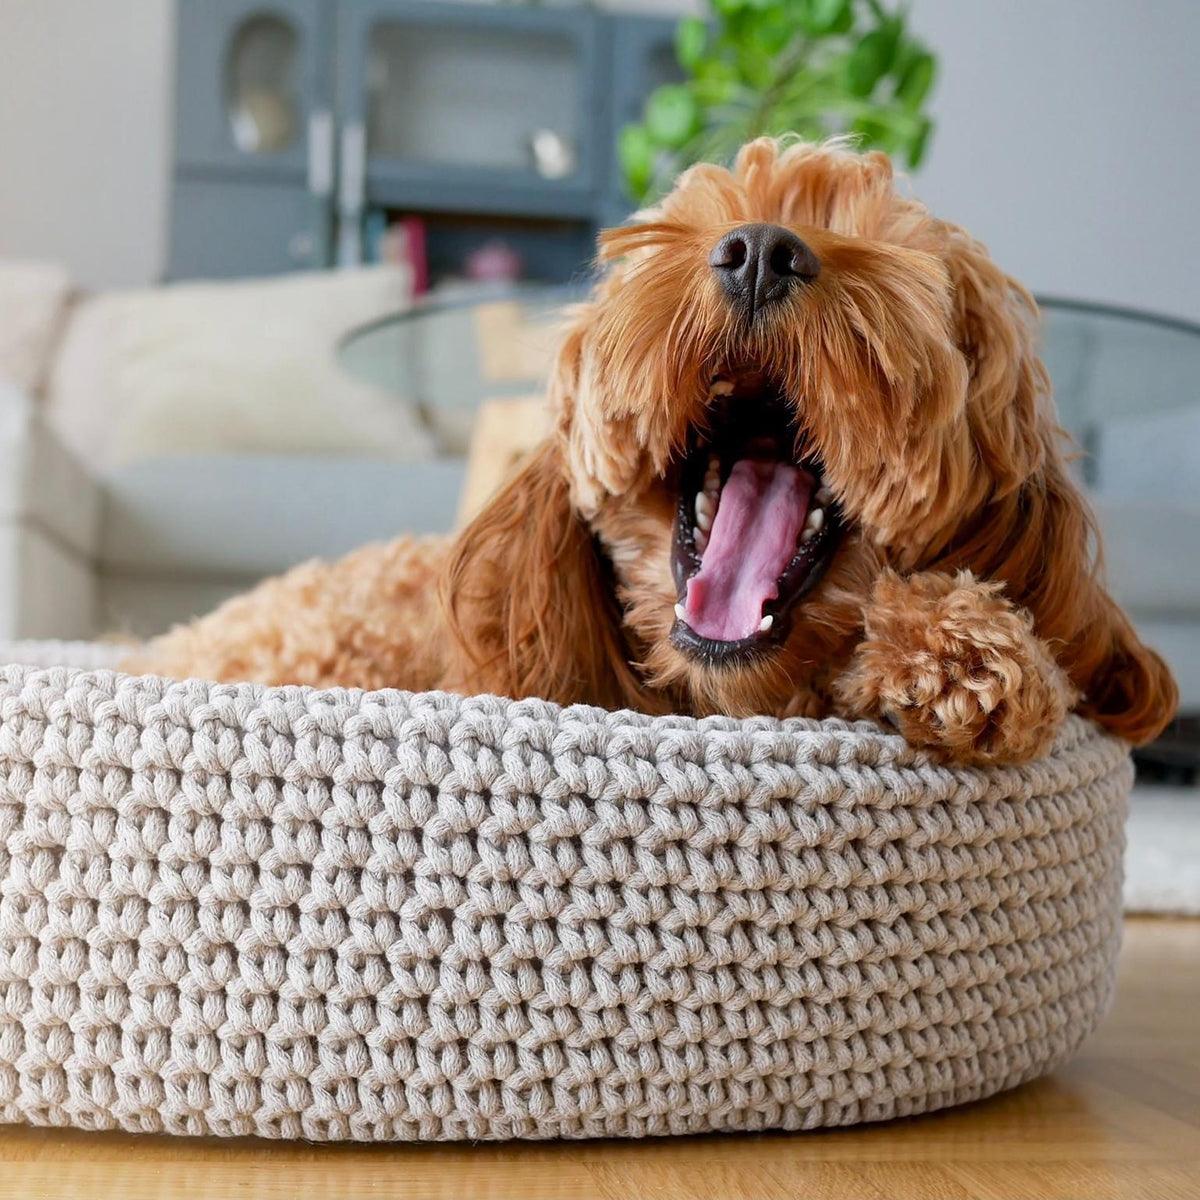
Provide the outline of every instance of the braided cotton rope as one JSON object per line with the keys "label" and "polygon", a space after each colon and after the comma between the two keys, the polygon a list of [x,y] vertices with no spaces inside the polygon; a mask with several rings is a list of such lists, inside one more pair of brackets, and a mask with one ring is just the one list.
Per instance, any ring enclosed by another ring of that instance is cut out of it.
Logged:
{"label": "braided cotton rope", "polygon": [[0,1119],[92,1128],[362,1140],[613,1136],[838,1125],[924,1111],[1007,1089],[1062,1062],[1093,1028],[1109,997],[1118,942],[1123,815],[1131,774],[1125,747],[1072,717],[1048,758],[1023,768],[985,771],[936,767],[897,737],[843,722],[661,718],[482,697],[182,683],[78,669],[94,648],[8,648],[5,656],[76,665],[0,667]]}

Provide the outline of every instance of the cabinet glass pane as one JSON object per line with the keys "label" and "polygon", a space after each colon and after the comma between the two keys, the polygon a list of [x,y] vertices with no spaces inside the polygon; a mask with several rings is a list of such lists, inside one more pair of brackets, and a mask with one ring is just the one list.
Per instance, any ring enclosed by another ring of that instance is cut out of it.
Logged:
{"label": "cabinet glass pane", "polygon": [[575,170],[579,132],[578,75],[581,68],[573,40],[548,32],[382,24],[374,29],[370,42],[368,152],[383,158],[526,171],[545,178],[568,178]]}
{"label": "cabinet glass pane", "polygon": [[226,101],[231,137],[239,150],[248,154],[268,154],[281,152],[295,143],[299,130],[299,116],[295,82],[298,39],[294,29],[279,17],[259,15],[244,21],[230,40],[226,72]]}

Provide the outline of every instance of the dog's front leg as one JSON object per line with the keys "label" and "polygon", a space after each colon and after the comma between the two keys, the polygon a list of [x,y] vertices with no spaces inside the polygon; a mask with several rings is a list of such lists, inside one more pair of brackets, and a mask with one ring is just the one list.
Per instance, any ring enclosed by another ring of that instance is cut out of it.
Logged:
{"label": "dog's front leg", "polygon": [[888,719],[911,743],[931,749],[942,758],[965,763],[1011,763],[1029,760],[1046,751],[1077,696],[1069,681],[1033,629],[1031,616],[1004,598],[1001,585],[979,581],[970,574],[920,573],[904,578],[889,570],[879,577],[864,611],[864,637],[834,688],[846,715]]}

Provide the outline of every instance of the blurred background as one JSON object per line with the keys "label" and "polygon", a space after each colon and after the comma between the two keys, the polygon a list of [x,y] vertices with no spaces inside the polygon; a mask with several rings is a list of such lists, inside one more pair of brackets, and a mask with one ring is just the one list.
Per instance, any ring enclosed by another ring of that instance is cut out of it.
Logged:
{"label": "blurred background", "polygon": [[474,4],[405,0],[0,0],[0,617],[0,638],[150,634],[291,563],[408,529],[445,530],[472,510],[542,426],[538,397],[551,344],[553,308],[585,285],[595,230],[620,219],[690,160],[725,156],[748,134],[794,130],[811,137],[844,131],[891,152],[934,211],[966,226],[1044,302],[1046,354],[1064,421],[1087,453],[1078,466],[1106,528],[1112,584],[1147,638],[1169,657],[1183,684],[1185,719],[1142,761],[1143,779],[1194,786],[1200,689],[1200,288],[1197,232],[1200,6],[1192,0],[911,0],[715,0],[712,6],[656,0],[615,4]]}

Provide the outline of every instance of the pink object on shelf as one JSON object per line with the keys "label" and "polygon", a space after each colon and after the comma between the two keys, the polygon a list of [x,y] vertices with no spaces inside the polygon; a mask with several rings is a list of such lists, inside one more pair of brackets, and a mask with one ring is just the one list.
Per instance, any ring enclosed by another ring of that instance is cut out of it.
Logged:
{"label": "pink object on shelf", "polygon": [[523,265],[520,255],[507,243],[499,239],[489,241],[468,255],[464,265],[466,274],[469,279],[479,282],[514,282],[521,278]]}
{"label": "pink object on shelf", "polygon": [[381,253],[382,260],[397,265],[407,265],[411,271],[413,283],[413,294],[417,296],[425,294],[429,289],[429,280],[425,223],[421,218],[413,216],[401,217],[389,227],[383,238]]}

